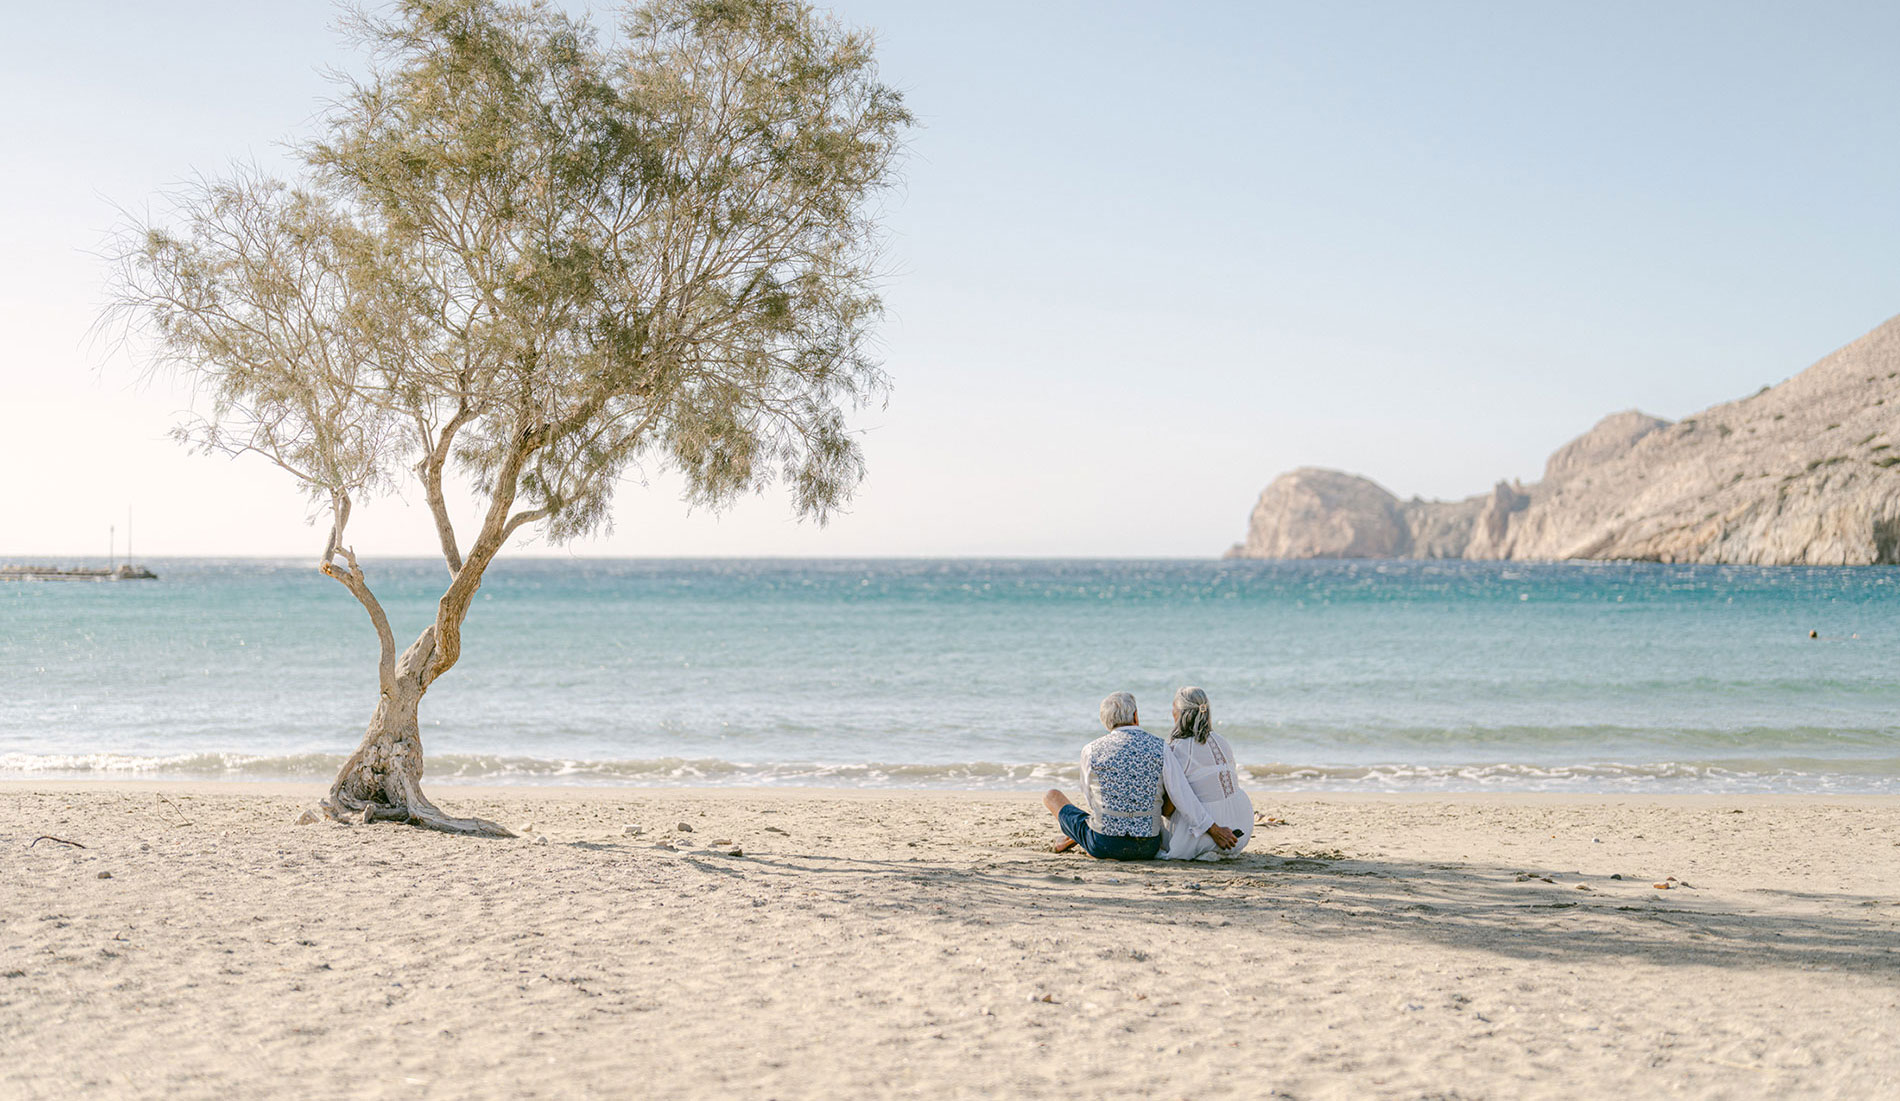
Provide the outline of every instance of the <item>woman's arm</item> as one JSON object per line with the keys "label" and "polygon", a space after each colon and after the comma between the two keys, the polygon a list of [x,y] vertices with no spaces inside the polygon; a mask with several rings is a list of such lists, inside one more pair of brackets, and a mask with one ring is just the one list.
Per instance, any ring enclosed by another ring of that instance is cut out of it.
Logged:
{"label": "woman's arm", "polygon": [[[1164,768],[1163,773],[1164,801],[1172,801],[1176,814],[1180,815],[1183,824],[1194,834],[1207,833],[1214,824],[1214,818],[1193,791],[1178,760],[1171,751],[1164,751]],[[1232,834],[1227,843],[1223,848],[1232,844]]]}

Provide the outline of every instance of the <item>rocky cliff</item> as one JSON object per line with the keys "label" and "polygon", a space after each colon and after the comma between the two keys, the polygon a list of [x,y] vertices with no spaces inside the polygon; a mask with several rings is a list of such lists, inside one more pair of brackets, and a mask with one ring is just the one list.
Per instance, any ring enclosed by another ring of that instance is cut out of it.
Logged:
{"label": "rocky cliff", "polygon": [[1253,512],[1248,541],[1249,556],[1272,558],[1401,557],[1412,551],[1411,532],[1397,500],[1388,492],[1368,480],[1341,472],[1303,467],[1277,479],[1261,495]]}
{"label": "rocky cliff", "polygon": [[1893,319],[1781,384],[1673,423],[1635,411],[1615,413],[1553,453],[1537,483],[1499,482],[1491,492],[1459,501],[1402,501],[1368,479],[1336,471],[1305,467],[1281,476],[1264,490],[1252,513],[1247,539],[1228,554],[1255,558],[1382,557],[1516,559],[1623,559],[1674,562],[1837,565],[1900,563],[1900,318]]}

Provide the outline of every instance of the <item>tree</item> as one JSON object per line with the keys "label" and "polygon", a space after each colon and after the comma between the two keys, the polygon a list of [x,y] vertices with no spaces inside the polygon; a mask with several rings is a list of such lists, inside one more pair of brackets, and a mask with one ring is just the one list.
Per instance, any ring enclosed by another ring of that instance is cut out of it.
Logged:
{"label": "tree", "polygon": [[[304,169],[293,183],[247,168],[179,192],[170,224],[136,220],[119,237],[109,315],[156,368],[180,372],[210,397],[209,413],[178,431],[184,442],[212,451],[261,454],[291,474],[329,522],[319,568],[362,604],[379,638],[379,697],[362,742],[341,769],[320,808],[341,821],[399,820],[450,831],[507,836],[495,822],[445,815],[423,795],[418,709],[426,691],[458,661],[466,615],[487,567],[518,531],[531,527],[560,543],[603,528],[618,481],[633,463],[681,471],[689,503],[715,507],[785,479],[798,514],[822,522],[862,479],[862,456],[845,415],[884,393],[887,381],[869,348],[877,300],[878,196],[893,185],[909,116],[898,93],[878,81],[871,40],[792,0],[655,0],[628,11],[613,42],[549,7],[487,0],[403,0],[383,15],[354,14],[347,24],[373,57],[366,77],[347,79],[318,136],[295,147]],[[449,577],[431,624],[402,649],[346,536],[353,502],[412,483],[428,503]],[[459,471],[477,494],[482,521],[469,540],[452,523],[444,472]]]}

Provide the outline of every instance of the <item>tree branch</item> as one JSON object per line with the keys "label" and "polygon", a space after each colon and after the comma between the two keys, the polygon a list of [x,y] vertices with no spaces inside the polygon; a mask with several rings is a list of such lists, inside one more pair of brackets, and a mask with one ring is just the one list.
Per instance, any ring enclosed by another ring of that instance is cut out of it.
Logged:
{"label": "tree branch", "polygon": [[[342,545],[342,537],[351,509],[350,497],[345,493],[338,491],[332,493],[333,522],[319,570],[348,589],[365,608],[377,633],[379,642],[379,683],[384,694],[393,694],[396,683],[396,648],[392,630],[384,610],[367,584],[364,574],[351,548]],[[340,570],[334,560],[339,552],[345,558],[345,565]]]}
{"label": "tree branch", "polygon": [[450,453],[455,435],[475,415],[465,398],[459,403],[457,411],[432,442],[424,432],[424,441],[430,448],[417,469],[434,519],[441,548],[452,579],[463,569],[463,560],[445,498],[442,485],[443,470]]}
{"label": "tree branch", "polygon": [[459,658],[461,625],[487,566],[504,544],[509,532],[508,517],[519,488],[521,474],[529,458],[544,445],[547,435],[545,427],[536,426],[518,429],[513,445],[494,476],[490,504],[481,529],[461,569],[439,601],[435,629],[435,658],[425,676],[425,686],[453,666]]}
{"label": "tree branch", "polygon": [[506,522],[503,531],[503,539],[512,536],[515,531],[523,526],[546,518],[554,513],[554,508],[550,506],[517,513]]}

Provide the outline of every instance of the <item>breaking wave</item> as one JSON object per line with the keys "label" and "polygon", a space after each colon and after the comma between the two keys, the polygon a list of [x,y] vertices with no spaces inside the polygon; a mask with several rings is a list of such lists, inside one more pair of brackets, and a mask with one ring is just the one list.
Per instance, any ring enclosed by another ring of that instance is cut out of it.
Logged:
{"label": "breaking wave", "polygon": [[[1454,792],[1471,791],[1683,793],[1900,794],[1900,757],[1837,759],[1786,757],[1739,760],[1544,765],[1515,763],[1325,765],[1278,762],[1245,769],[1256,791]],[[1078,781],[1074,763],[1005,764],[992,762],[918,763],[739,762],[710,758],[669,757],[625,760],[577,760],[495,755],[443,754],[429,758],[427,779],[436,784],[669,787],[674,786],[769,786],[886,789],[1028,790]],[[157,755],[0,753],[0,779],[327,781],[342,764],[343,755],[314,753],[287,755],[201,754]]]}

